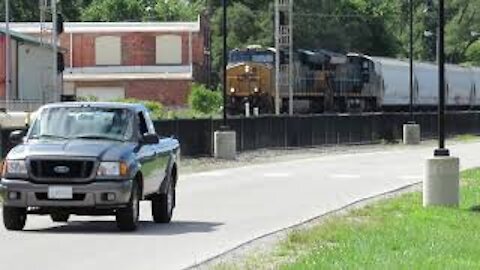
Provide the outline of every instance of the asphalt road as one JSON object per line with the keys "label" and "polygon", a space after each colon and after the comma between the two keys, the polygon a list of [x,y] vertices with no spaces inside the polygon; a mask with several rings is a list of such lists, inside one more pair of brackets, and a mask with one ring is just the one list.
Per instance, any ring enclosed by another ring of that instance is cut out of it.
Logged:
{"label": "asphalt road", "polygon": [[[142,204],[142,223],[137,233],[118,233],[112,217],[98,218],[75,217],[69,224],[53,224],[48,217],[30,216],[25,232],[8,232],[0,227],[0,268],[9,270],[20,269],[70,269],[74,270],[99,269],[131,270],[136,269],[181,269],[193,265],[265,234],[294,225],[361,199],[379,194],[421,181],[425,158],[432,155],[432,147],[419,147],[406,150],[329,156],[297,161],[260,165],[181,176],[178,188],[178,207],[172,224],[160,226],[151,222],[149,203]],[[451,146],[452,155],[461,157],[462,169],[480,166],[480,142]]]}

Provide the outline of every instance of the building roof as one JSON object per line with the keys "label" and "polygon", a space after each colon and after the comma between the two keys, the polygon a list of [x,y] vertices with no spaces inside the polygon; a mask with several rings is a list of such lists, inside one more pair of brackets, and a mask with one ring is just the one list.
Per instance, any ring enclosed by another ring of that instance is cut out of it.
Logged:
{"label": "building roof", "polygon": [[173,80],[192,80],[193,78],[191,66],[187,65],[182,66],[118,66],[96,67],[72,68],[68,68],[65,70],[63,75],[64,81],[101,81],[124,80],[147,80],[151,79],[156,80],[160,79]]}
{"label": "building roof", "polygon": [[[137,32],[200,32],[200,18],[195,22],[70,22],[64,23],[64,33],[114,33]],[[11,29],[22,33],[28,33],[32,34],[41,32],[41,24],[38,22],[32,22],[30,23],[10,23]],[[52,29],[51,23],[45,23],[44,28],[47,29]],[[4,27],[4,24],[0,24],[0,27]]]}
{"label": "building roof", "polygon": [[[52,47],[51,43],[41,43],[40,40],[35,37],[27,35],[23,33],[20,33],[15,31],[9,30],[9,33],[12,39],[16,39],[15,40],[24,42],[40,46],[45,46],[51,48],[53,48]],[[6,28],[4,28],[1,24],[0,27],[0,35],[6,35],[7,33]]]}
{"label": "building roof", "polygon": [[125,74],[113,73],[107,73],[103,74],[63,74],[63,80],[67,82],[87,82],[91,81],[95,82],[104,81],[104,82],[121,80],[129,81],[127,80],[192,80],[193,77],[191,73],[129,73]]}

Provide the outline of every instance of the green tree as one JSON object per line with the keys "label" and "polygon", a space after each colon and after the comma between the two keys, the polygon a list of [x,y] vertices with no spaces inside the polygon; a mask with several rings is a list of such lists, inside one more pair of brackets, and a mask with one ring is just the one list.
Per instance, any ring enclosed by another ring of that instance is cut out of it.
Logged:
{"label": "green tree", "polygon": [[[266,10],[254,10],[239,1],[228,7],[228,13],[227,24],[228,32],[227,45],[229,50],[236,48],[243,48],[249,45],[256,44],[264,46],[273,46],[273,22],[272,17],[273,11],[268,5]],[[222,28],[223,18],[223,10],[218,8],[212,18],[212,26],[213,42],[212,46],[213,60],[214,67],[219,68],[222,60],[223,44]]]}
{"label": "green tree", "polygon": [[183,0],[157,0],[154,6],[155,13],[155,19],[162,21],[195,21],[205,8],[205,2],[202,0],[191,1]]}
{"label": "green tree", "polygon": [[142,1],[134,0],[93,0],[87,7],[82,10],[81,15],[81,19],[84,21],[99,21],[103,22],[118,21],[140,21],[145,15],[145,8]]}
{"label": "green tree", "polygon": [[469,47],[466,52],[466,58],[473,64],[477,66],[480,66],[480,41],[478,41],[469,46]]}

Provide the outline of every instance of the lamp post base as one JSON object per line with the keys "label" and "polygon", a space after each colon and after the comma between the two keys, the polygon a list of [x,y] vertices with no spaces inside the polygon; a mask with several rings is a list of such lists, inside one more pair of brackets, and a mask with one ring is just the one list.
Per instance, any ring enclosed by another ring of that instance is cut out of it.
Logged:
{"label": "lamp post base", "polygon": [[219,130],[214,133],[214,158],[219,159],[236,160],[236,131],[226,130]]}
{"label": "lamp post base", "polygon": [[442,148],[438,148],[440,149],[435,149],[434,154],[435,157],[449,157],[450,155],[450,153],[448,149]]}
{"label": "lamp post base", "polygon": [[406,123],[408,124],[403,125],[403,141],[405,145],[415,145],[420,144],[421,139],[420,126],[420,125],[413,123]]}
{"label": "lamp post base", "polygon": [[427,159],[426,163],[425,176],[423,184],[423,207],[432,206],[443,206],[458,207],[459,203],[459,165],[460,163],[459,158],[453,157],[436,157]]}

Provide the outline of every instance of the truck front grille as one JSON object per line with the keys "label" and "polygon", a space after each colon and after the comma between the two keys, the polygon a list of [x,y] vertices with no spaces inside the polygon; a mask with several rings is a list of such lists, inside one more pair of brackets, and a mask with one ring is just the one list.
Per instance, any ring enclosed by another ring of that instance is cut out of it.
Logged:
{"label": "truck front grille", "polygon": [[93,170],[95,162],[94,161],[80,160],[30,160],[30,172],[33,177],[37,180],[53,180],[57,179],[74,180],[85,180],[89,179],[92,175]]}

